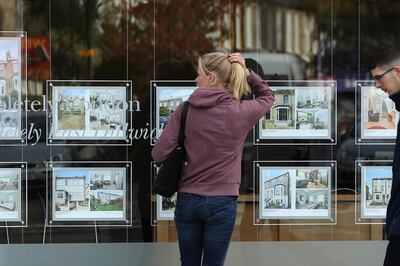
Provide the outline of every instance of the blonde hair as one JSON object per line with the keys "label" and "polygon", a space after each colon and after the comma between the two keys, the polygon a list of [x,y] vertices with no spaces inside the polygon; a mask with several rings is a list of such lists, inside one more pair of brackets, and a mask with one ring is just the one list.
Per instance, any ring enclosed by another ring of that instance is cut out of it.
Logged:
{"label": "blonde hair", "polygon": [[225,86],[233,97],[237,100],[240,100],[243,95],[250,93],[250,88],[247,82],[246,72],[244,68],[241,64],[235,62],[231,63],[228,59],[228,55],[224,53],[218,52],[209,53],[199,57],[198,64],[198,69],[202,74],[207,75],[213,73],[217,76],[220,81],[224,83]]}

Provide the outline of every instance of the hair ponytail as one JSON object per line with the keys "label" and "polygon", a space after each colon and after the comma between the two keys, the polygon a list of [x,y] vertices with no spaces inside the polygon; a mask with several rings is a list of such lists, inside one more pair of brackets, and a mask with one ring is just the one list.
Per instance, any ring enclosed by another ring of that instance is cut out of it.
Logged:
{"label": "hair ponytail", "polygon": [[229,91],[233,98],[237,100],[241,99],[243,95],[247,94],[251,91],[247,82],[246,72],[244,67],[238,63],[231,63],[228,59],[228,55],[220,52],[215,52],[213,53],[209,53],[204,55],[199,58],[198,67],[200,72],[206,75],[211,73],[211,72],[215,73],[222,83],[225,84],[226,89]]}
{"label": "hair ponytail", "polygon": [[232,94],[235,99],[239,100],[241,99],[243,95],[250,93],[250,88],[247,82],[247,78],[245,70],[242,65],[239,65],[241,64],[234,62],[236,63],[231,63],[231,73],[229,81],[229,88]]}

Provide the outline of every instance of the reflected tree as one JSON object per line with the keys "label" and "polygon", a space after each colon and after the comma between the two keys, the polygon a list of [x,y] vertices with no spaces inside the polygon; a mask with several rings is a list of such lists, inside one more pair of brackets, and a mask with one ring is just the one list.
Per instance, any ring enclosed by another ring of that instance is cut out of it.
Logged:
{"label": "reflected tree", "polygon": [[90,79],[92,70],[92,59],[99,44],[97,40],[101,31],[99,26],[100,10],[103,4],[103,0],[58,0],[51,2],[51,33],[52,49],[53,71],[53,79],[57,78],[68,79]]}

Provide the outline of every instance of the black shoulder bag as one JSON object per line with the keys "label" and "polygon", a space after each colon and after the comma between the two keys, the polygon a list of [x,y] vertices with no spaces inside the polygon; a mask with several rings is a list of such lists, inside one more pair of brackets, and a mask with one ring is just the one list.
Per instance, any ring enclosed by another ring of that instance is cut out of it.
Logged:
{"label": "black shoulder bag", "polygon": [[185,162],[186,156],[186,152],[184,146],[184,134],[187,114],[189,106],[189,103],[186,101],[182,110],[180,121],[180,129],[178,141],[178,147],[168,155],[168,157],[162,164],[158,171],[153,187],[153,192],[162,196],[167,197],[171,197],[177,191],[179,182],[181,177],[182,167]]}

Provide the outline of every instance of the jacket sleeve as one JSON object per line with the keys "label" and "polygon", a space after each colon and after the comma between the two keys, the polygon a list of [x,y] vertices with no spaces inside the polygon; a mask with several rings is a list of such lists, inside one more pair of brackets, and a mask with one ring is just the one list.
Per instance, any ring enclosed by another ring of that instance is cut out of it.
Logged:
{"label": "jacket sleeve", "polygon": [[171,117],[156,143],[152,150],[151,155],[156,164],[161,163],[166,160],[168,156],[172,151],[178,147],[178,142],[180,127],[180,118],[183,107],[184,102],[182,102],[173,113]]}
{"label": "jacket sleeve", "polygon": [[251,122],[251,127],[255,125],[260,118],[268,112],[274,103],[275,99],[274,95],[272,91],[264,80],[250,69],[250,75],[248,81],[250,87],[255,96],[255,99],[242,101],[243,108],[245,109],[245,114],[247,121]]}

